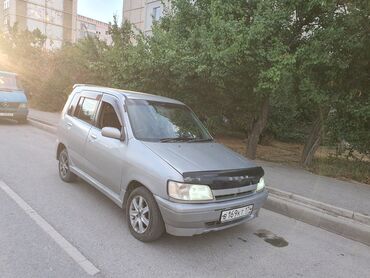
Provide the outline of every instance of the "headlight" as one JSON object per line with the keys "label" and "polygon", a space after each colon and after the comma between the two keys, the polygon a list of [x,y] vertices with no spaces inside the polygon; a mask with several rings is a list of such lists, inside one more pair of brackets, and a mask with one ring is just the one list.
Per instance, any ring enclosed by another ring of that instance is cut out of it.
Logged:
{"label": "headlight", "polygon": [[202,201],[213,200],[213,195],[211,190],[209,186],[205,185],[189,184],[176,182],[174,181],[169,181],[168,184],[168,192],[169,196],[173,198],[178,200],[191,201]]}
{"label": "headlight", "polygon": [[265,182],[263,177],[261,177],[257,185],[257,189],[256,190],[257,192],[262,191],[265,187]]}
{"label": "headlight", "polygon": [[27,104],[25,103],[21,103],[20,105],[19,103],[19,108],[22,109],[26,109],[27,108]]}

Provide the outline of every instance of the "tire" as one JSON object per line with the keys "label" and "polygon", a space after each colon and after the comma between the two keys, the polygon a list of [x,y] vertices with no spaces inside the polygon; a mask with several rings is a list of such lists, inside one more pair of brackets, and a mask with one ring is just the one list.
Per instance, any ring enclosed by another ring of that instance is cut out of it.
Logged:
{"label": "tire", "polygon": [[27,124],[27,117],[24,117],[17,119],[18,124],[24,125],[22,124]]}
{"label": "tire", "polygon": [[58,159],[58,165],[59,175],[61,179],[65,182],[69,183],[74,182],[77,178],[77,176],[73,173],[70,171],[69,162],[69,158],[68,153],[66,149],[63,149],[60,153]]}
{"label": "tire", "polygon": [[[138,187],[131,192],[127,201],[126,206],[126,215],[129,228],[132,235],[137,239],[143,242],[147,242],[154,241],[158,239],[162,236],[165,231],[164,223],[158,206],[152,194],[144,187]],[[147,207],[148,207],[148,212],[145,212]],[[134,202],[137,206],[135,208]]]}

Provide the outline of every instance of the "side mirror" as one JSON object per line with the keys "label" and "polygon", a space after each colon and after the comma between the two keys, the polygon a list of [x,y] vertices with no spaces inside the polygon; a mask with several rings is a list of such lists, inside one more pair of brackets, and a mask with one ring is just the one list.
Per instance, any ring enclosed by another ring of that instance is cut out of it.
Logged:
{"label": "side mirror", "polygon": [[115,139],[121,140],[122,136],[121,135],[121,131],[119,129],[111,127],[104,127],[101,132],[102,136]]}

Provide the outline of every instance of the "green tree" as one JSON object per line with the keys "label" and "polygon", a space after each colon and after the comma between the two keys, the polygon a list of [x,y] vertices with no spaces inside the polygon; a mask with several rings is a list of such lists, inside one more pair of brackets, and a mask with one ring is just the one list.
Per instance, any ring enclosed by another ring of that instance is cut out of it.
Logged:
{"label": "green tree", "polygon": [[74,83],[91,83],[105,85],[110,84],[109,75],[104,74],[105,64],[104,56],[107,51],[107,45],[103,42],[95,38],[88,38],[75,44],[65,43],[60,49],[50,50],[46,50],[44,47],[46,37],[37,29],[32,32],[21,30],[16,25],[7,32],[0,34],[0,48],[7,59],[7,63],[3,65],[4,69],[15,72],[19,74],[28,92],[32,95],[31,103],[41,109],[56,111],[61,109],[64,104],[67,97],[71,91]]}
{"label": "green tree", "polygon": [[86,39],[80,41],[75,44],[65,44],[59,49],[49,54],[48,62],[47,66],[48,72],[44,77],[43,82],[38,84],[38,94],[34,96],[34,102],[41,108],[45,110],[60,110],[63,106],[68,96],[72,90],[72,86],[77,83],[88,84],[93,84],[107,86],[110,84],[110,78],[105,71],[104,57],[108,47],[104,42],[94,38],[87,37]]}
{"label": "green tree", "polygon": [[75,44],[66,44],[60,49],[46,51],[43,47],[46,38],[38,30],[31,32],[18,30],[17,26],[0,36],[0,48],[8,57],[7,69],[21,74],[39,107],[56,110],[61,108],[74,83],[89,83],[156,93],[182,100],[193,108],[213,131],[221,131],[226,128],[247,134],[247,156],[254,159],[258,142],[266,130],[281,139],[306,140],[301,159],[303,165],[309,165],[323,139],[333,145],[345,140],[353,151],[369,154],[369,125],[370,22],[370,2],[357,0],[346,1],[296,0],[279,1],[275,0],[236,0],[232,1],[212,0],[172,0],[163,18],[154,24],[153,33],[149,36],[137,30],[128,22],[119,25],[115,17],[110,29],[114,45],[109,46],[95,38],[88,38]]}
{"label": "green tree", "polygon": [[9,28],[6,32],[0,33],[0,46],[1,52],[5,55],[7,63],[1,66],[6,70],[18,73],[29,92],[30,93],[37,93],[37,88],[36,84],[40,84],[43,80],[43,76],[47,73],[46,68],[47,64],[48,54],[44,52],[43,46],[47,38],[37,29],[32,32],[19,29],[17,23],[14,26]]}
{"label": "green tree", "polygon": [[[301,45],[297,51],[297,71],[300,77],[299,90],[303,103],[311,113],[312,129],[307,138],[302,155],[302,164],[306,166],[311,163],[315,153],[321,142],[324,135],[328,133],[337,134],[337,140],[344,139],[356,143],[352,146],[359,146],[358,141],[354,139],[353,135],[362,141],[362,145],[369,147],[368,139],[364,139],[369,133],[366,129],[369,125],[369,77],[369,64],[370,28],[369,3],[365,1],[350,1],[319,3],[320,10],[316,14],[315,21],[311,24],[315,28],[306,34],[305,43]],[[329,113],[337,119],[337,125],[326,125]],[[343,136],[344,130],[349,132],[347,136]],[[330,129],[324,130],[325,125]],[[360,133],[363,136],[357,137]],[[361,123],[356,122],[361,119]]]}
{"label": "green tree", "polygon": [[266,125],[268,117],[270,98],[280,92],[282,80],[294,63],[294,55],[290,54],[284,42],[287,35],[284,27],[290,22],[291,12],[274,6],[272,1],[260,2],[239,0],[230,2],[218,0],[213,1],[207,0],[192,1],[184,0],[173,0],[166,16],[154,27],[152,36],[148,37],[141,36],[137,38],[137,44],[134,48],[133,55],[137,60],[131,60],[131,68],[139,69],[136,75],[136,80],[142,84],[141,88],[153,90],[159,93],[180,99],[191,105],[202,116],[209,119],[217,118],[221,114],[242,130],[249,132],[248,141],[248,156],[254,158],[259,137]]}

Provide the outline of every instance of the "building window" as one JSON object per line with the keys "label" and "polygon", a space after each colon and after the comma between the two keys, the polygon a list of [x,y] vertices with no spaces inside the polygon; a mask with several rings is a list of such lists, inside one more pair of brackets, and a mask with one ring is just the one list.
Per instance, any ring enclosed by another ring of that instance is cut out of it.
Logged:
{"label": "building window", "polygon": [[85,22],[80,22],[80,29],[86,31],[96,31],[96,25],[94,24],[89,23]]}
{"label": "building window", "polygon": [[162,15],[161,7],[159,5],[158,7],[154,7],[153,10],[152,14],[153,18],[154,21],[158,21]]}
{"label": "building window", "polygon": [[10,0],[4,0],[3,4],[3,8],[4,10],[8,9],[10,4]]}
{"label": "building window", "polygon": [[47,15],[45,8],[46,7],[39,6],[34,4],[30,4],[30,2],[27,6],[27,17],[33,19],[41,21],[46,21],[45,15]]}
{"label": "building window", "polygon": [[7,17],[5,17],[4,20],[4,25],[8,26],[9,25],[9,21]]}

